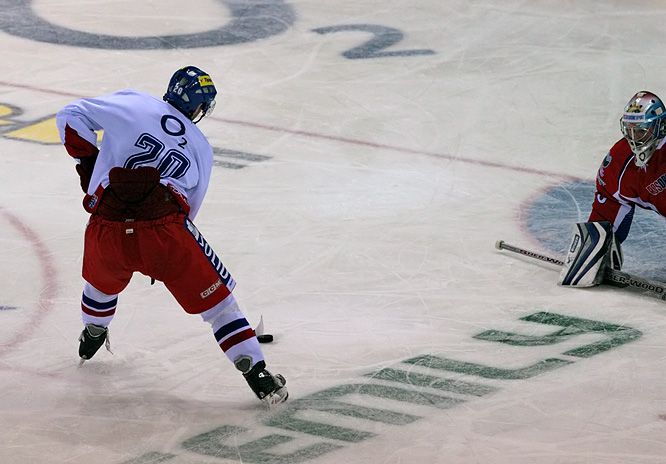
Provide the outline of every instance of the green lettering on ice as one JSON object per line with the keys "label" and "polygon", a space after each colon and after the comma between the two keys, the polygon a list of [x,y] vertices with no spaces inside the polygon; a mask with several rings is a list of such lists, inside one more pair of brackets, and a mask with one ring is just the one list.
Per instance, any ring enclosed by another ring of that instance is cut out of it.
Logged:
{"label": "green lettering on ice", "polygon": [[403,361],[406,363],[417,365],[433,369],[453,372],[485,378],[492,379],[512,380],[525,379],[559,368],[572,363],[571,361],[554,358],[545,359],[536,363],[522,368],[512,369],[498,368],[476,363],[460,361],[431,355],[423,355]]}
{"label": "green lettering on ice", "polygon": [[585,319],[545,312],[538,312],[522,318],[520,320],[563,327],[547,335],[537,336],[520,334],[495,330],[485,331],[473,337],[477,339],[503,343],[516,346],[535,346],[552,345],[569,339],[575,336],[590,333],[595,333],[605,336],[603,340],[566,351],[565,355],[585,358],[593,356],[642,337],[642,332],[630,327],[592,320]]}
{"label": "green lettering on ice", "polygon": [[[262,421],[262,425],[274,432],[278,429],[283,433],[269,433],[258,438],[242,440],[249,430],[234,426],[222,426],[188,439],[182,445],[186,450],[205,456],[257,464],[285,464],[309,461],[336,450],[377,436],[382,429],[376,425],[407,426],[423,417],[398,410],[397,402],[442,409],[451,408],[466,402],[499,391],[498,386],[444,377],[450,372],[488,379],[509,380],[527,379],[574,363],[574,361],[552,357],[518,368],[497,367],[427,354],[402,361],[398,366],[383,368],[365,375],[367,383],[359,382],[335,386],[286,403]],[[564,355],[587,358],[640,338],[643,333],[631,327],[539,311],[520,320],[559,327],[547,335],[527,335],[490,329],[473,337],[478,339],[521,347],[533,347],[553,345],[583,334],[595,334],[599,340],[565,351]],[[172,460],[175,455],[153,452],[123,464],[155,464]],[[372,397],[374,401],[371,405],[359,397]],[[452,397],[444,392],[463,397]],[[306,440],[300,445],[297,439]]]}
{"label": "green lettering on ice", "polygon": [[[465,401],[460,399],[398,387],[374,384],[348,384],[333,387],[313,394],[287,404],[283,411],[265,421],[265,425],[291,431],[295,431],[330,439],[352,442],[360,442],[376,435],[371,432],[338,426],[323,420],[317,421],[298,417],[300,412],[316,410],[334,415],[340,415],[393,425],[403,425],[411,423],[421,417],[393,411],[386,409],[371,408],[341,401],[342,397],[354,394],[436,407],[441,408],[449,408],[457,405]],[[336,421],[332,416],[331,421]]]}
{"label": "green lettering on ice", "polygon": [[339,448],[340,445],[321,442],[301,448],[289,454],[278,454],[269,452],[271,448],[292,441],[294,437],[276,434],[270,434],[239,445],[237,436],[248,431],[242,427],[228,426],[222,426],[213,430],[198,435],[183,442],[183,447],[189,451],[203,455],[236,461],[260,464],[283,464],[298,463],[310,460]]}
{"label": "green lettering on ice", "polygon": [[483,396],[498,390],[496,387],[475,383],[467,382],[455,379],[451,379],[408,371],[390,368],[385,368],[376,372],[366,375],[377,380],[384,380],[403,383],[414,386],[425,387],[461,394],[477,396]]}

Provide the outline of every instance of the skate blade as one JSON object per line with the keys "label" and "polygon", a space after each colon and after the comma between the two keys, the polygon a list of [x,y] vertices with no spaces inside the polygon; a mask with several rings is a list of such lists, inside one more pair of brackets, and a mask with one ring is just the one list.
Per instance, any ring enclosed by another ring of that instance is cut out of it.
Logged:
{"label": "skate blade", "polygon": [[285,402],[289,396],[288,392],[286,388],[282,387],[262,399],[262,402],[268,406],[268,409],[272,409],[276,407],[280,404]]}

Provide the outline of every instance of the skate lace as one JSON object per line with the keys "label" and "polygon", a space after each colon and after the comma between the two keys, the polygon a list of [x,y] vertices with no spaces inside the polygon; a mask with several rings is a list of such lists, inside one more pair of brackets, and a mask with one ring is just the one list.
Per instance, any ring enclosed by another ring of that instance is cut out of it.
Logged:
{"label": "skate lace", "polygon": [[107,351],[113,355],[114,354],[111,349],[110,339],[110,335],[108,329],[107,330],[105,343],[105,347]]}

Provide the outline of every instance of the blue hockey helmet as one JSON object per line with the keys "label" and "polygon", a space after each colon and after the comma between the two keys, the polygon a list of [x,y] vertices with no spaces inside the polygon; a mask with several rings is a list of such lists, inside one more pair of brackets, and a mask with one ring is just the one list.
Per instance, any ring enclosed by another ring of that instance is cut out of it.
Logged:
{"label": "blue hockey helmet", "polygon": [[666,135],[666,108],[660,98],[650,91],[642,91],[635,94],[626,105],[622,116],[620,120],[622,133],[629,144],[635,156],[635,164],[640,167],[645,166],[660,142]]}
{"label": "blue hockey helmet", "polygon": [[195,123],[199,122],[203,117],[212,113],[215,106],[215,99],[217,92],[213,82],[209,75],[197,67],[191,66],[186,66],[176,71],[170,79],[167,90],[163,97],[164,101],[168,102],[184,114]]}

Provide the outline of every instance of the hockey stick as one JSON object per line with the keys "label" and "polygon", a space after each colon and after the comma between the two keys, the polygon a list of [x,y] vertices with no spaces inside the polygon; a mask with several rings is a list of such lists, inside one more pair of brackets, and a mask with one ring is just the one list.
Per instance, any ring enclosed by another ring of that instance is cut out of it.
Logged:
{"label": "hockey stick", "polygon": [[503,249],[519,254],[543,261],[560,266],[564,265],[563,261],[544,255],[524,249],[514,246],[510,245],[506,243],[502,240],[498,240],[494,246],[499,250],[503,250]]}
{"label": "hockey stick", "polygon": [[[666,300],[666,283],[646,279],[623,272],[608,268],[605,270],[603,283],[614,286],[624,288],[628,287],[642,292],[651,297]],[[532,258],[560,266],[565,263],[561,260],[508,244],[502,240],[498,240],[494,246],[499,250],[506,250]]]}

